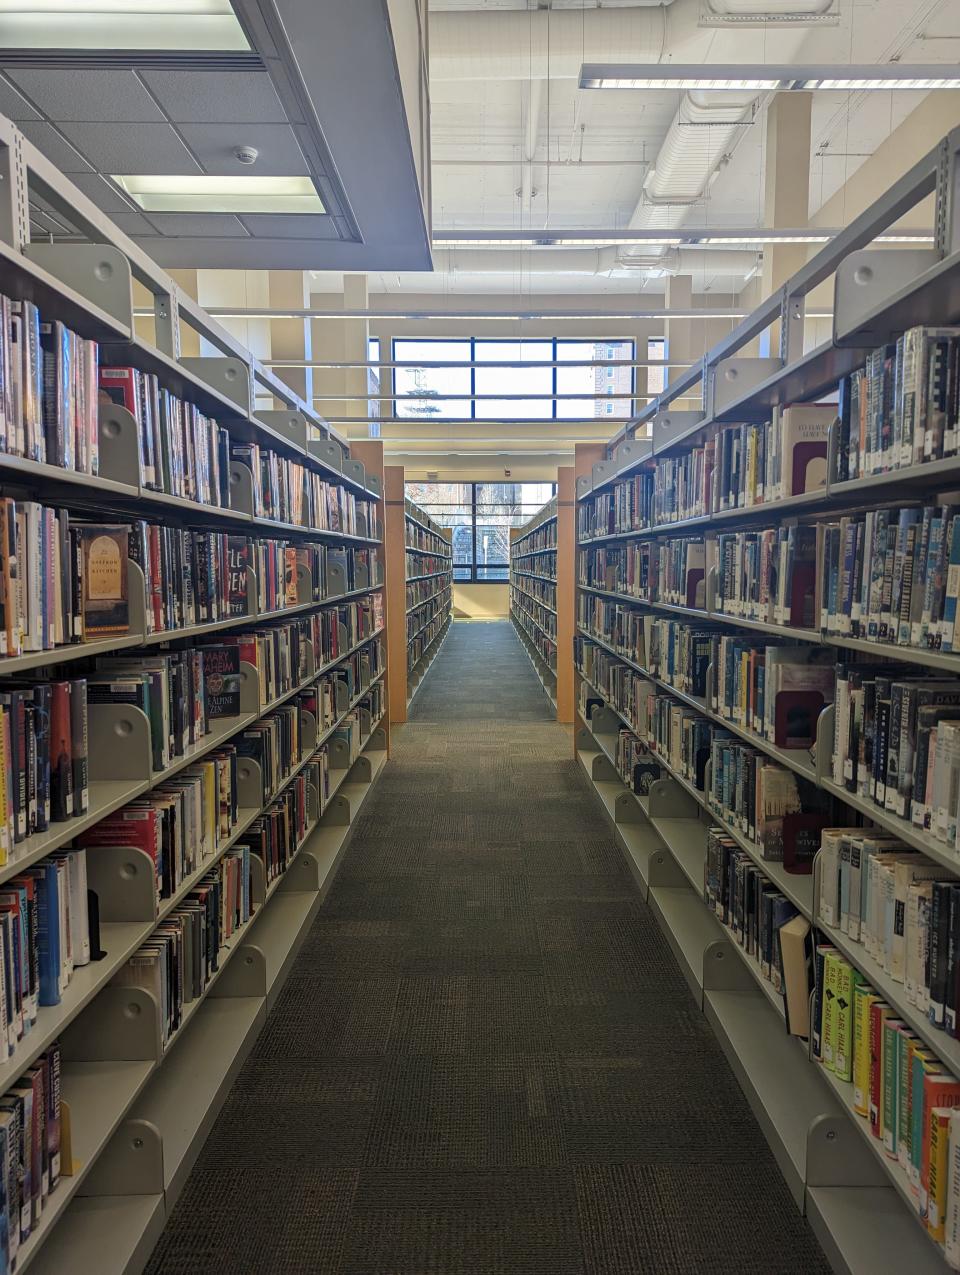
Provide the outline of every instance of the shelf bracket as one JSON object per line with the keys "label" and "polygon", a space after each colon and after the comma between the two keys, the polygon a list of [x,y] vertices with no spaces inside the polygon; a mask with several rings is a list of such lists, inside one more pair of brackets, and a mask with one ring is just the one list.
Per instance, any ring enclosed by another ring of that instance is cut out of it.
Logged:
{"label": "shelf bracket", "polygon": [[88,714],[89,745],[88,749],[90,780],[150,780],[152,776],[152,751],[149,720],[141,709],[129,704],[105,703],[89,705]]}
{"label": "shelf bracket", "polygon": [[881,1165],[866,1145],[860,1133],[854,1128],[852,1120],[860,1117],[840,1114],[821,1114],[811,1122],[807,1134],[805,1183],[808,1188],[829,1187],[880,1187],[889,1185],[889,1180]]}
{"label": "shelf bracket", "polygon": [[861,249],[851,253],[838,264],[835,273],[833,337],[835,345],[876,346],[885,343],[892,334],[889,318],[883,313],[877,318],[870,317],[897,292],[913,283],[917,277],[936,265],[941,258],[935,249],[908,248]]}
{"label": "shelf bracket", "polygon": [[133,333],[134,325],[131,270],[127,257],[120,249],[108,244],[77,244],[36,242],[25,244],[24,255],[119,322]]}
{"label": "shelf bracket", "polygon": [[111,923],[154,921],[157,915],[156,868],[148,855],[138,848],[112,845],[90,847],[86,856],[89,888],[97,894],[100,922]]}
{"label": "shelf bracket", "polygon": [[649,795],[649,819],[693,819],[698,817],[699,808],[690,796],[673,780],[668,778],[656,780],[651,784]]}
{"label": "shelf bracket", "polygon": [[304,453],[307,453],[307,421],[301,412],[285,410],[261,410],[256,413],[256,419],[291,445]]}
{"label": "shelf bracket", "polygon": [[278,892],[315,893],[320,890],[322,883],[321,867],[315,855],[305,850],[300,852],[284,874],[278,887]]}
{"label": "shelf bracket", "polygon": [[244,417],[252,412],[251,379],[249,366],[242,359],[234,357],[191,356],[181,358],[180,365],[188,372],[204,381],[211,388],[234,404]]}
{"label": "shelf bracket", "polygon": [[703,989],[705,993],[709,991],[750,991],[753,987],[753,982],[744,966],[743,961],[735,951],[731,942],[724,938],[715,940],[708,944],[703,953]]}
{"label": "shelf bracket", "polygon": [[351,458],[345,455],[342,462],[342,471],[345,477],[350,479],[362,487],[366,488],[366,472],[365,467],[361,461]]}
{"label": "shelf bracket", "polygon": [[650,889],[659,888],[673,889],[678,888],[689,890],[689,883],[674,859],[663,846],[653,850],[650,855],[648,865],[648,883]]}
{"label": "shelf bracket", "polygon": [[734,356],[720,360],[715,367],[713,387],[713,415],[718,416],[768,378],[782,369],[783,361],[779,358],[743,357]]}
{"label": "shelf bracket", "polygon": [[322,819],[324,823],[333,826],[348,826],[351,821],[351,809],[349,800],[337,792],[328,802],[322,813]]}
{"label": "shelf bracket", "polygon": [[119,404],[109,402],[100,404],[98,414],[99,470],[100,476],[115,481],[126,483],[139,489],[141,480],[139,454],[138,425],[132,414]]}
{"label": "shelf bracket", "polygon": [[211,998],[266,997],[267,991],[267,962],[263,951],[254,943],[245,943],[239,948],[208,993]]}
{"label": "shelf bracket", "polygon": [[240,809],[260,809],[264,804],[265,797],[263,775],[260,765],[254,758],[240,757],[237,759],[238,805]]}
{"label": "shelf bracket", "polygon": [[704,413],[699,410],[678,410],[667,409],[656,412],[651,423],[654,456],[668,450],[687,434],[705,421]]}
{"label": "shelf bracket", "polygon": [[229,468],[229,485],[230,509],[252,517],[256,515],[254,500],[253,475],[249,467],[240,461],[231,461]]}
{"label": "shelf bracket", "polygon": [[344,456],[343,450],[335,440],[328,438],[311,440],[308,444],[308,451],[312,457],[325,465],[336,473],[342,473]]}
{"label": "shelf bracket", "polygon": [[152,1122],[136,1118],[127,1118],[119,1127],[97,1160],[78,1191],[78,1196],[146,1196],[162,1194],[164,1190],[163,1155],[162,1138],[160,1132]]}
{"label": "shelf bracket", "polygon": [[80,1062],[115,1061],[159,1061],[162,1055],[159,1006],[149,991],[138,987],[108,984],[80,1016],[69,1024],[61,1037],[64,1060]]}

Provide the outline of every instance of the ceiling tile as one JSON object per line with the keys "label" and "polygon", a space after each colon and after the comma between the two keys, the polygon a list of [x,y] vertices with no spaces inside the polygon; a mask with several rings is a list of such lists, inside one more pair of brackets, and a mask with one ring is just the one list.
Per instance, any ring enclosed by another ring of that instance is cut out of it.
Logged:
{"label": "ceiling tile", "polygon": [[148,123],[115,124],[111,123],[63,123],[62,130],[99,171],[108,174],[138,175],[142,174],[165,175],[195,174],[201,171],[172,127],[168,124]]}
{"label": "ceiling tile", "polygon": [[151,236],[157,237],[158,232],[142,214],[135,212],[113,212],[110,219],[125,233],[131,236],[138,236],[142,237]]}
{"label": "ceiling tile", "polygon": [[164,115],[132,70],[122,69],[87,69],[83,70],[15,68],[7,71],[8,76],[54,121],[99,122],[104,121],[143,122],[163,120]]}
{"label": "ceiling tile", "polygon": [[244,238],[248,237],[248,232],[239,219],[231,214],[151,213],[150,220],[162,234],[168,237],[203,237]]}
{"label": "ceiling tile", "polygon": [[240,123],[284,123],[286,116],[269,76],[264,72],[167,71],[150,69],[141,72],[142,77],[173,122]]}
{"label": "ceiling tile", "polygon": [[[214,175],[298,176],[310,174],[293,131],[287,124],[180,124],[178,128],[184,139],[208,173]],[[239,146],[252,146],[260,152],[256,162],[253,166],[241,164],[234,156]]]}
{"label": "ceiling tile", "polygon": [[91,199],[100,209],[110,214],[128,212],[132,211],[130,202],[122,197],[115,187],[99,174],[91,172],[72,174],[71,179],[87,197]]}
{"label": "ceiling tile", "polygon": [[253,237],[272,238],[329,240],[338,238],[334,219],[328,215],[296,214],[242,214],[242,221]]}
{"label": "ceiling tile", "polygon": [[38,120],[43,117],[27,102],[14,85],[3,76],[0,76],[0,112],[15,122],[26,120]]}
{"label": "ceiling tile", "polygon": [[41,121],[28,121],[20,121],[18,126],[28,140],[38,147],[53,164],[63,172],[68,174],[87,173],[91,172],[91,165],[48,123]]}

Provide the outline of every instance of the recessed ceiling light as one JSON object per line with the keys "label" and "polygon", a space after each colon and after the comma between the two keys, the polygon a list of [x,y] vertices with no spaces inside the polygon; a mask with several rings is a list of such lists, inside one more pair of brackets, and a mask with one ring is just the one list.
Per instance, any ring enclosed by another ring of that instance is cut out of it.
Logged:
{"label": "recessed ceiling light", "polygon": [[[789,230],[749,229],[723,230],[690,228],[667,237],[621,231],[557,231],[554,238],[547,230],[506,236],[486,236],[478,232],[434,232],[433,245],[434,249],[467,248],[499,248],[504,247],[528,249],[563,247],[629,247],[633,248],[696,247],[719,247],[754,248],[765,245],[792,244],[823,244],[829,242],[840,231],[820,228]],[[874,243],[932,244],[932,233],[903,233],[878,234]]]}
{"label": "recessed ceiling light", "polygon": [[302,176],[271,177],[246,175],[220,176],[197,175],[172,176],[113,175],[113,179],[145,212],[288,213],[323,213],[325,208],[310,178]]}
{"label": "recessed ceiling light", "polygon": [[758,92],[774,90],[836,90],[845,91],[893,89],[923,91],[960,88],[960,75],[944,73],[955,69],[950,64],[914,66],[899,64],[837,66],[832,68],[804,65],[684,65],[662,63],[658,64],[582,64],[579,82],[580,89],[623,89]]}
{"label": "recessed ceiling light", "polygon": [[0,23],[3,45],[9,49],[33,49],[164,50],[249,51],[249,46],[229,0],[134,0],[0,0]]}

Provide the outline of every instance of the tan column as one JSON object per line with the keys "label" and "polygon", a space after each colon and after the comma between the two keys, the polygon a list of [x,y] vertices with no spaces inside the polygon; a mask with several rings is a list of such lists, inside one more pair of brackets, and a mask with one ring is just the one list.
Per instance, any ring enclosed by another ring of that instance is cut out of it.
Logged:
{"label": "tan column", "polygon": [[[312,358],[312,339],[311,326],[309,320],[277,318],[271,321],[271,358],[289,358],[295,360],[303,360]],[[280,311],[309,308],[309,289],[306,272],[285,270],[269,272],[269,308]],[[275,374],[309,404],[313,393],[311,369],[278,367]]]}
{"label": "tan column", "polygon": [[[365,398],[347,399],[343,396],[363,396],[371,392],[371,382],[366,368],[328,369],[316,370],[314,384],[317,410],[326,417],[335,419],[358,418],[356,427],[336,423],[335,428],[353,438],[368,437],[367,403]],[[369,323],[367,318],[315,319],[312,324],[313,346],[320,359],[345,362],[367,362]],[[346,273],[343,277],[342,306],[343,310],[366,310],[368,303],[367,276]],[[328,293],[323,299],[323,304],[329,304],[330,297]]]}
{"label": "tan column", "polygon": [[[669,361],[666,380],[667,385],[687,368],[696,356],[692,346],[693,320],[668,318],[665,323],[666,357]],[[688,275],[676,275],[667,279],[665,297],[667,309],[675,308],[689,310],[692,304],[692,277]]]}
{"label": "tan column", "polygon": [[[790,92],[777,94],[767,112],[764,185],[764,225],[772,229],[804,228],[808,223],[812,93]],[[763,298],[769,296],[806,262],[810,250],[803,244],[765,245],[761,276]],[[760,341],[760,352],[762,356],[777,355],[779,342],[779,325],[774,325]]]}

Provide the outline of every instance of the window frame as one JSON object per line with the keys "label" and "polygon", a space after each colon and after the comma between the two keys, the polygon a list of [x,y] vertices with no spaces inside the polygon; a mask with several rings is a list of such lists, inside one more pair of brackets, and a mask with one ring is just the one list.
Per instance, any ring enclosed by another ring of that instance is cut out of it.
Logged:
{"label": "window frame", "polygon": [[[498,418],[476,417],[476,401],[477,345],[501,344],[511,341],[521,344],[525,342],[550,345],[550,360],[554,365],[551,371],[551,412],[549,416],[520,418],[525,422],[533,423],[569,419],[557,416],[558,400],[559,347],[568,344],[590,344],[604,347],[608,350],[624,345],[628,346],[628,358],[624,360],[609,356],[609,370],[615,370],[618,364],[629,362],[631,399],[627,401],[628,411],[622,419],[629,420],[637,411],[637,378],[636,374],[637,338],[596,339],[573,337],[538,337],[516,338],[468,337],[419,337],[403,336],[391,338],[391,360],[394,364],[393,387],[393,417],[400,419],[400,405],[417,400],[415,395],[396,396],[396,372],[399,366],[417,368],[416,362],[397,358],[397,343],[446,344],[455,341],[470,345],[470,401],[463,400],[463,411],[455,416],[435,416],[434,420],[468,420],[482,424]],[[605,396],[599,391],[593,400],[582,400],[585,409],[591,401],[597,404]],[[593,419],[597,414],[595,410],[592,414],[583,413],[583,419]],[[488,364],[492,369],[498,365],[495,361]]]}
{"label": "window frame", "polygon": [[[470,488],[469,500],[471,515],[470,523],[471,535],[471,559],[469,563],[451,563],[454,584],[505,585],[509,583],[510,562],[509,555],[505,562],[488,562],[477,564],[477,528],[478,488],[489,485],[497,480],[462,481],[459,485]],[[486,579],[478,577],[478,570],[505,570],[507,574],[503,579]],[[547,500],[557,495],[558,483],[537,483],[533,480],[520,480],[518,485],[550,486],[551,492]],[[469,578],[457,578],[457,571],[469,571]],[[442,526],[442,520],[434,513],[430,516]],[[479,502],[485,507],[493,505],[491,501]]]}

